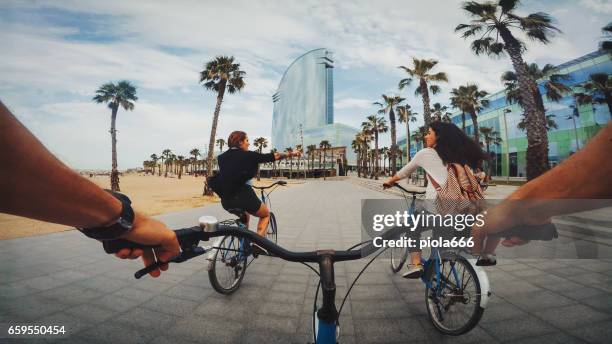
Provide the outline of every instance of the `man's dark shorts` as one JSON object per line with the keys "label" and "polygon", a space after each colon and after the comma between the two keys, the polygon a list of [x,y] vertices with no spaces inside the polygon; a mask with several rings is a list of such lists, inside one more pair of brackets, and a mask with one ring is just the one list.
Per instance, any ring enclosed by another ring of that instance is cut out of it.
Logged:
{"label": "man's dark shorts", "polygon": [[239,208],[245,210],[249,213],[254,214],[258,211],[262,203],[254,191],[251,186],[245,184],[238,190],[236,194],[221,199],[221,204],[225,210]]}

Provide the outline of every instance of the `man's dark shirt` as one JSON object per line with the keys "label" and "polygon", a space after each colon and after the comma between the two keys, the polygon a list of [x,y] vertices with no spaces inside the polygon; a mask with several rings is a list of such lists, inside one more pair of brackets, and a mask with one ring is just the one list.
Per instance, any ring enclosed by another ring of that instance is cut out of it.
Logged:
{"label": "man's dark shirt", "polygon": [[245,151],[239,148],[232,148],[218,156],[219,173],[215,178],[214,182],[209,182],[214,191],[222,197],[227,197],[236,193],[245,183],[256,175],[259,163],[274,162],[274,153],[263,154],[252,151]]}

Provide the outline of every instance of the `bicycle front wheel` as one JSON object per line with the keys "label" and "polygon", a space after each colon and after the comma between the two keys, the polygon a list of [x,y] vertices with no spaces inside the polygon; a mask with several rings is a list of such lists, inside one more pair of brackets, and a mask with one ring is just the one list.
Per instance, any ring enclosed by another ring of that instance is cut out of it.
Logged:
{"label": "bicycle front wheel", "polygon": [[266,238],[275,243],[277,243],[277,224],[274,213],[270,212],[270,218],[266,233]]}
{"label": "bicycle front wheel", "polygon": [[[394,247],[390,248],[389,247],[390,255],[391,269],[394,274],[400,271],[407,259],[408,253],[408,249],[405,247]],[[406,233],[399,235],[402,240],[406,237]]]}
{"label": "bicycle front wheel", "polygon": [[[435,260],[431,263],[440,262],[440,275],[436,274],[435,271],[428,271],[429,286],[426,290],[425,299],[429,316],[434,326],[443,334],[457,336],[466,333],[475,327],[483,315],[484,309],[480,307],[481,295],[481,286],[476,272],[470,263],[460,255],[448,258],[442,258],[442,262]],[[434,266],[430,266],[429,270],[434,269]]]}
{"label": "bicycle front wheel", "polygon": [[245,253],[245,240],[232,236],[226,236],[221,241],[215,253],[208,272],[211,285],[214,290],[222,294],[231,294],[238,289],[246,271],[247,263],[247,256]]}

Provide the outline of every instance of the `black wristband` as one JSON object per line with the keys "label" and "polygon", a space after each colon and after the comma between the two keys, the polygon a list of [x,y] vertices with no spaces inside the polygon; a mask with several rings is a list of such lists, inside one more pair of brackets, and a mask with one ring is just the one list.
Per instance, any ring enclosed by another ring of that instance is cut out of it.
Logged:
{"label": "black wristband", "polygon": [[122,208],[120,216],[113,224],[104,227],[82,228],[76,228],[90,238],[98,240],[113,240],[119,238],[132,229],[135,215],[131,205],[131,201],[126,195],[116,192],[108,190],[105,190],[119,200],[122,204]]}

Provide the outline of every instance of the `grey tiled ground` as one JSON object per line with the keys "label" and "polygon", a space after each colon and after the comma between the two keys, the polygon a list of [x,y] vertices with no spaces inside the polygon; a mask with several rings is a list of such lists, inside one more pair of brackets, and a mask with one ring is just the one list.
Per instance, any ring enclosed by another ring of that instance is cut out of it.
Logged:
{"label": "grey tiled ground", "polygon": [[[133,272],[141,267],[139,261],[122,261],[106,255],[96,243],[75,232],[65,232],[48,235],[0,242],[0,322],[15,322],[63,323],[72,335],[67,341],[89,343],[176,343],[180,342],[229,343],[306,343],[310,338],[312,306],[317,280],[307,267],[263,256],[251,265],[239,291],[230,296],[217,295],[209,285],[204,258],[173,266],[158,279],[133,280]],[[494,293],[478,327],[468,334],[458,337],[445,337],[435,330],[427,317],[422,283],[405,280],[389,272],[388,261],[381,259],[372,264],[353,289],[341,315],[341,343],[470,342],[518,342],[557,343],[609,342],[612,328],[612,260],[501,260],[498,267],[487,269]],[[312,181],[280,190],[271,195],[279,225],[279,244],[291,250],[309,250],[319,248],[347,248],[360,241],[359,223],[360,199],[394,197],[344,181]],[[228,217],[217,205],[161,216],[172,227],[192,226],[202,213]],[[367,261],[336,264],[337,306],[353,279]]]}

